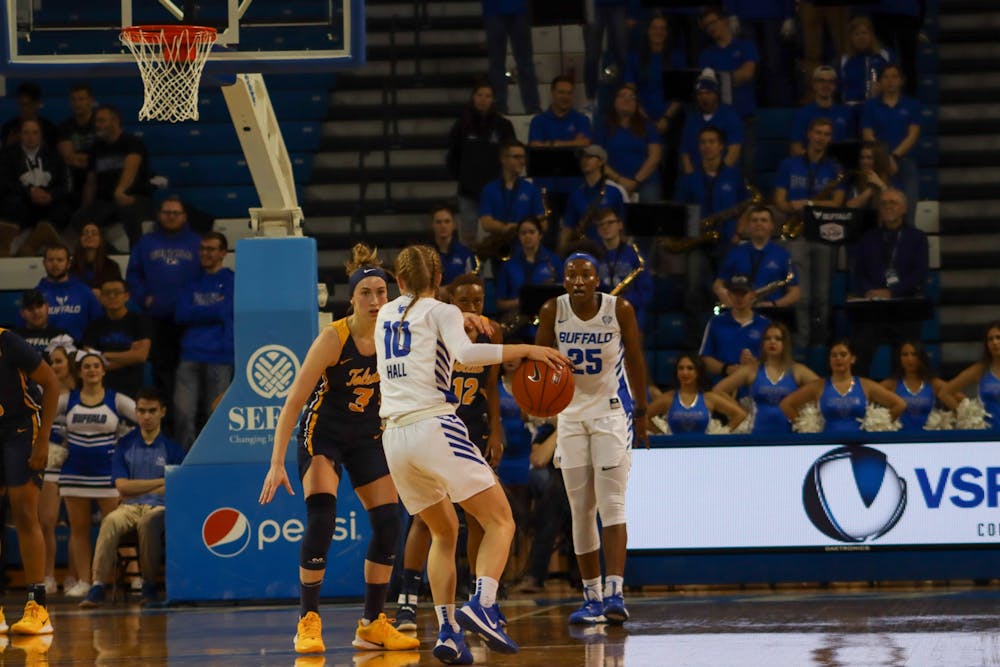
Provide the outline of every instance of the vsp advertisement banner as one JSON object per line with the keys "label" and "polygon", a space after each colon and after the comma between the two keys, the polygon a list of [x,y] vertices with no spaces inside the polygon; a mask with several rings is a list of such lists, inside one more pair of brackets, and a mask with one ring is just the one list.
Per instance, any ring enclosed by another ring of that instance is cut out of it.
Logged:
{"label": "vsp advertisement banner", "polygon": [[1000,449],[997,442],[946,442],[841,446],[837,444],[819,445],[669,448],[633,451],[633,462],[627,493],[627,515],[630,550],[694,550],[816,547],[829,550],[930,545],[971,545],[994,546],[1000,543]]}

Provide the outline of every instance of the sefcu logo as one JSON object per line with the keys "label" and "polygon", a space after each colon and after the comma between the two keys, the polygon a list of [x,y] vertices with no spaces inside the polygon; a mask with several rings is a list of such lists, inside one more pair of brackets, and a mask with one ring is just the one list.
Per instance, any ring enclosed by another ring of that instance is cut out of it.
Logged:
{"label": "sefcu logo", "polygon": [[842,542],[858,543],[879,538],[891,530],[901,518],[906,506],[906,483],[888,461],[885,453],[865,446],[835,448],[819,457],[808,470],[803,485],[803,502],[806,513],[816,528],[829,537]]}
{"label": "sefcu logo", "polygon": [[266,399],[286,397],[290,389],[294,378],[300,367],[297,357],[289,348],[281,345],[272,344],[260,347],[253,353],[248,361],[246,369],[247,380],[251,389],[260,396]]}
{"label": "sefcu logo", "polygon": [[[223,558],[232,558],[244,552],[250,544],[254,532],[250,522],[242,512],[230,507],[225,507],[214,510],[206,517],[202,526],[202,539],[206,549],[214,555]],[[255,545],[258,552],[262,551],[269,545],[282,541],[293,543],[301,541],[305,528],[303,522],[298,519],[286,519],[283,523],[273,519],[265,519],[257,526]],[[351,510],[346,517],[337,517],[334,531],[331,538],[334,542],[359,541],[363,539],[357,523],[357,513]]]}

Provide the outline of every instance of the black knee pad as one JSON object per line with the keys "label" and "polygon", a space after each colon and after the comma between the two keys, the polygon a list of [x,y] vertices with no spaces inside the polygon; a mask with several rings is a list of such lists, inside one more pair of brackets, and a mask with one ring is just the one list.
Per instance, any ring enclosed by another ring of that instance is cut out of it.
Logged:
{"label": "black knee pad", "polygon": [[316,493],[306,498],[307,517],[306,526],[300,547],[300,566],[307,570],[322,570],[326,569],[327,555],[335,528],[336,512],[336,496],[326,493]]}
{"label": "black knee pad", "polygon": [[367,550],[366,559],[374,563],[385,565],[393,565],[400,540],[401,526],[398,504],[393,503],[378,506],[368,511],[369,519],[373,534]]}

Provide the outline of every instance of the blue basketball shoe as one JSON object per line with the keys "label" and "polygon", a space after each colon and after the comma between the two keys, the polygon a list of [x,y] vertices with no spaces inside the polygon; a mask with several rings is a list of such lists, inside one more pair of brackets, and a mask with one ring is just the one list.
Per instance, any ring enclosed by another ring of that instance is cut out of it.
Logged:
{"label": "blue basketball shoe", "polygon": [[473,663],[473,656],[465,643],[462,631],[454,631],[447,622],[440,630],[437,641],[433,649],[433,655],[445,664],[467,665]]}
{"label": "blue basketball shoe", "polygon": [[623,596],[619,591],[614,594],[604,597],[603,613],[608,623],[615,624],[622,624],[630,618],[624,602]]}
{"label": "blue basketball shoe", "polygon": [[604,614],[605,608],[602,601],[593,599],[586,599],[579,609],[570,614],[569,619],[569,623],[575,625],[592,625],[606,622],[606,618]]}
{"label": "blue basketball shoe", "polygon": [[477,594],[456,613],[457,621],[462,628],[476,634],[484,640],[488,647],[497,652],[513,654],[518,652],[518,646],[506,633],[501,625],[498,604],[487,608],[481,605],[479,601],[479,595]]}

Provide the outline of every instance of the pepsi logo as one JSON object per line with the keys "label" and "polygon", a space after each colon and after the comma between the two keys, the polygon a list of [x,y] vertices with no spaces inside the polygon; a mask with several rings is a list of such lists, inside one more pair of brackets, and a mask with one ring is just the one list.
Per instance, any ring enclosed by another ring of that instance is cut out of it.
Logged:
{"label": "pepsi logo", "polygon": [[226,558],[233,557],[243,552],[250,543],[251,533],[249,521],[240,511],[225,506],[212,512],[206,517],[202,527],[202,536],[204,545],[210,552],[219,557]]}

